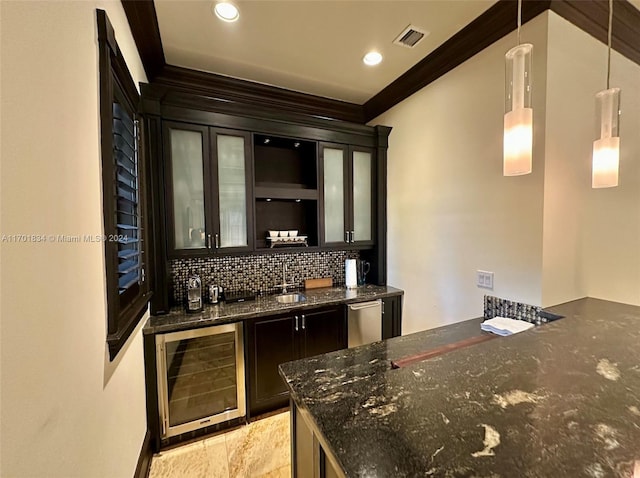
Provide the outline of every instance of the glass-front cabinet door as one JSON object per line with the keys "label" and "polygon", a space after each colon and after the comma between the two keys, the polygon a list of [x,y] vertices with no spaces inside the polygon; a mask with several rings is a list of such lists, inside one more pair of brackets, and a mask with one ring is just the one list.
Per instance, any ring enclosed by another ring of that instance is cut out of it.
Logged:
{"label": "glass-front cabinet door", "polygon": [[165,169],[167,190],[167,217],[169,226],[168,239],[170,251],[191,255],[208,254],[208,237],[210,233],[210,227],[207,223],[206,205],[208,197],[207,179],[209,175],[208,160],[209,153],[208,128],[196,125],[165,122],[163,131],[165,158]]}
{"label": "glass-front cabinet door", "polygon": [[240,131],[216,129],[204,126],[173,122],[165,122],[163,128],[167,193],[168,246],[170,256],[189,256],[208,255],[218,252],[248,251],[253,224],[251,202],[252,170],[250,160],[250,134]]}
{"label": "glass-front cabinet door", "polygon": [[322,245],[343,245],[349,242],[348,221],[348,199],[349,195],[348,184],[349,171],[347,166],[348,148],[342,145],[321,144],[320,151],[323,179],[322,184],[322,197],[324,225]]}
{"label": "glass-front cabinet door", "polygon": [[352,157],[352,223],[350,235],[350,242],[354,243],[365,244],[373,243],[373,238],[374,210],[373,206],[374,192],[374,168],[373,155],[371,151],[362,149],[354,149],[351,151]]}
{"label": "glass-front cabinet door", "polygon": [[323,246],[338,246],[343,247],[347,245],[366,246],[374,244],[374,226],[375,210],[374,206],[375,166],[373,150],[365,148],[324,143],[320,145],[320,153],[322,168],[322,190]]}
{"label": "glass-front cabinet door", "polygon": [[214,202],[212,222],[215,226],[213,246],[217,251],[240,251],[249,249],[252,235],[253,222],[251,214],[252,195],[251,188],[252,181],[250,155],[251,142],[249,133],[211,128],[210,136],[213,160]]}

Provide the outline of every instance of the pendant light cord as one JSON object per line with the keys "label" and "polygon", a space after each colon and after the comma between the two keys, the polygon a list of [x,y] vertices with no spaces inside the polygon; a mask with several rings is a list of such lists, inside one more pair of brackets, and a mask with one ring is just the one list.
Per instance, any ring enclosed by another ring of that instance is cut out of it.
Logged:
{"label": "pendant light cord", "polygon": [[522,5],[522,0],[518,0],[518,6],[517,27],[517,44],[520,45],[520,35],[521,25]]}
{"label": "pendant light cord", "polygon": [[608,52],[607,75],[607,91],[610,87],[610,80],[611,58],[612,31],[613,9],[613,0],[609,0],[609,9],[608,32]]}

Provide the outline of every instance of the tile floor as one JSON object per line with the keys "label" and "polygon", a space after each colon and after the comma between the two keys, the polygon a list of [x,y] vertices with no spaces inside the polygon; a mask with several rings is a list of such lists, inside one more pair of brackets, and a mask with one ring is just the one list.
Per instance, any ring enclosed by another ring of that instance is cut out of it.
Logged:
{"label": "tile floor", "polygon": [[149,478],[281,478],[291,477],[290,462],[290,431],[289,412],[285,411],[252,422],[248,425],[196,442],[162,452],[153,456]]}

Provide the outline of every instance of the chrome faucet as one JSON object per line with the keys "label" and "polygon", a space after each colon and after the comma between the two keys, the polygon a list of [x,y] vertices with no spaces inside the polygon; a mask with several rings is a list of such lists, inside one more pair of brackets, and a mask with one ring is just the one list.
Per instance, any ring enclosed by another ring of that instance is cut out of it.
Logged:
{"label": "chrome faucet", "polygon": [[282,284],[278,284],[274,287],[281,287],[282,289],[282,294],[286,294],[287,292],[287,287],[296,285],[292,283],[287,283],[286,277],[287,269],[287,265],[283,263],[283,280]]}

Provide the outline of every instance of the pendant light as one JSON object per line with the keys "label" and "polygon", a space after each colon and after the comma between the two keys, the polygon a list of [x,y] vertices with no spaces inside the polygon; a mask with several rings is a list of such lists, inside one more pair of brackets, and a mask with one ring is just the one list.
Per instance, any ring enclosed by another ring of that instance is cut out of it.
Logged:
{"label": "pendant light", "polygon": [[596,135],[597,139],[593,142],[592,188],[618,187],[618,178],[620,149],[619,126],[620,102],[620,88],[610,88],[611,43],[612,35],[613,0],[609,0],[608,49],[607,76],[607,89],[596,93]]}
{"label": "pendant light", "polygon": [[520,44],[520,37],[522,0],[518,0],[517,39],[518,45],[507,52],[505,56],[506,64],[504,132],[503,155],[503,176],[514,176],[532,173],[533,113],[531,99],[532,77],[532,44]]}

